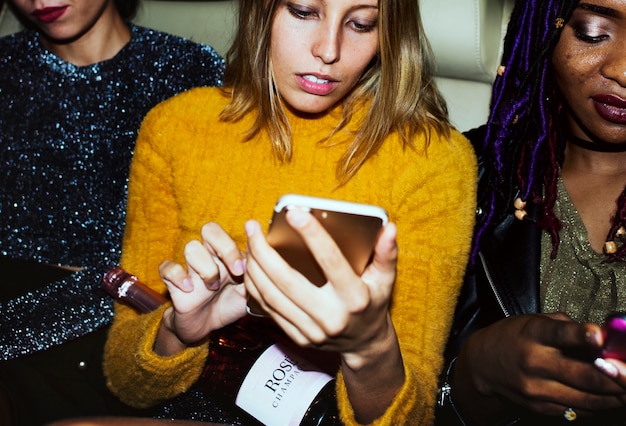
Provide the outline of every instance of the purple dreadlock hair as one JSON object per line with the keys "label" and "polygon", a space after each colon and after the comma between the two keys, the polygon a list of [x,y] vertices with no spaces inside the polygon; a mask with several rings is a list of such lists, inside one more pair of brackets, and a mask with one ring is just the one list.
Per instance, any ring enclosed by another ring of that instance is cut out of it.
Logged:
{"label": "purple dreadlock hair", "polygon": [[[480,152],[485,168],[490,204],[482,220],[477,224],[472,260],[476,257],[482,236],[495,223],[511,212],[513,199],[517,197],[530,201],[540,206],[541,212],[535,223],[551,235],[552,247],[551,257],[555,257],[558,248],[561,225],[553,210],[557,192],[557,180],[562,162],[565,143],[564,121],[551,73],[551,58],[562,29],[571,17],[580,0],[527,0],[515,2],[504,43],[502,64],[504,71],[497,77],[493,87],[490,116],[486,125],[486,134]],[[607,240],[613,240],[620,226],[626,223],[626,188],[617,201],[617,211]],[[615,253],[607,256],[607,261],[626,261],[626,243]]]}

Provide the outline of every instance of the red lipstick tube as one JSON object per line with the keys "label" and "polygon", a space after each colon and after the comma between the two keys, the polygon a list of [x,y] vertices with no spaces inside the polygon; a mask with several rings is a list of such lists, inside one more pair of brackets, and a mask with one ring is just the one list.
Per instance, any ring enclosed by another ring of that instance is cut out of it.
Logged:
{"label": "red lipstick tube", "polygon": [[119,267],[113,267],[104,274],[102,281],[102,288],[115,299],[132,307],[141,313],[147,313],[156,309],[167,301],[165,297],[138,280],[135,276],[125,271]]}

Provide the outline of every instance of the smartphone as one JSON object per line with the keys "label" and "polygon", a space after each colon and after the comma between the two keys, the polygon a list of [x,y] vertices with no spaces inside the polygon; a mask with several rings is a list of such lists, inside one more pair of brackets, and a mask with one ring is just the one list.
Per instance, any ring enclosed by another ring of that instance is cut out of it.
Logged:
{"label": "smartphone", "polygon": [[603,327],[604,339],[604,345],[602,351],[602,356],[606,358],[614,358],[626,361],[626,312],[616,312],[607,316]]}
{"label": "smartphone", "polygon": [[[325,284],[327,280],[323,271],[301,237],[288,223],[286,219],[286,212],[293,208],[302,208],[310,212],[322,225],[334,240],[349,263],[357,274],[362,274],[372,257],[375,244],[383,227],[388,221],[388,216],[385,210],[381,207],[373,205],[294,194],[288,194],[279,198],[274,208],[273,215],[268,228],[267,241],[292,267],[300,272],[312,283],[318,286]],[[248,312],[253,315],[265,316],[264,312],[253,298],[248,297]]]}

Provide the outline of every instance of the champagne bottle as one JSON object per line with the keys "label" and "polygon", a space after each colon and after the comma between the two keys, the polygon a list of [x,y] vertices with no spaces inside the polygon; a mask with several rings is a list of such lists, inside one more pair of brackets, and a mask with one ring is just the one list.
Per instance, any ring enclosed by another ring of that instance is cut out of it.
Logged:
{"label": "champagne bottle", "polygon": [[[271,319],[247,315],[236,322],[213,332],[209,337],[209,356],[202,374],[189,391],[200,392],[213,403],[220,405],[223,418],[231,418],[235,424],[279,426],[328,426],[341,425],[336,401],[335,380],[328,372],[336,371],[338,360],[336,354],[303,349],[294,344]],[[126,303],[143,313],[153,310],[165,302],[165,298],[122,269],[115,266],[103,276],[103,288],[117,300]],[[327,369],[322,370],[310,361],[312,356]]]}
{"label": "champagne bottle", "polygon": [[[335,392],[335,379],[326,371],[335,372],[338,365],[337,355],[325,352],[303,349],[294,344],[270,318],[247,316],[240,320],[215,332],[210,341],[210,357],[201,377],[208,379],[198,381],[204,392],[219,398],[222,394],[231,404],[234,400],[236,408],[246,413],[241,419],[243,424],[280,426],[285,425],[319,426],[340,424]],[[327,367],[323,371],[316,363]],[[311,362],[312,354],[315,358],[315,364]]]}

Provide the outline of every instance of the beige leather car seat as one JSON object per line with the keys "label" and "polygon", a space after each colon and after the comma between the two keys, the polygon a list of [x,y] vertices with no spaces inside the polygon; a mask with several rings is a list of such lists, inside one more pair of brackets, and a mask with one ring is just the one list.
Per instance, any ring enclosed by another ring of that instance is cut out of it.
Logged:
{"label": "beige leather car seat", "polygon": [[[447,102],[452,123],[463,131],[478,126],[486,121],[491,93],[491,84],[495,76],[501,53],[501,42],[514,0],[421,0],[421,12],[423,22],[437,60],[437,82]],[[198,42],[209,44],[222,54],[226,53],[236,24],[235,20],[236,0],[175,1],[169,0],[144,0],[136,20],[138,24],[183,36]],[[0,37],[20,30],[20,24],[6,6],[0,12]]]}
{"label": "beige leather car seat", "polygon": [[420,0],[420,10],[423,24],[437,61],[437,83],[447,102],[451,120],[460,130],[464,131],[485,123],[488,115],[492,86],[500,62],[502,42],[513,6],[515,0]]}

